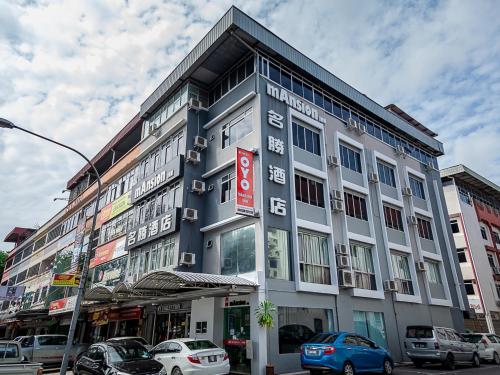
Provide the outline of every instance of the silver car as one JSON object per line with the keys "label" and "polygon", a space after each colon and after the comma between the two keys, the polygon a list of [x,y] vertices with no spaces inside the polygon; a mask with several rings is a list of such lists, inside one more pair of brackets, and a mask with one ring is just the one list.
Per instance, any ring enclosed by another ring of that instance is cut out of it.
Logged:
{"label": "silver car", "polygon": [[470,342],[476,345],[481,359],[486,361],[490,361],[496,365],[500,365],[500,337],[496,335],[488,333],[463,333],[462,335],[466,341]]}
{"label": "silver car", "polygon": [[418,369],[425,363],[441,363],[447,368],[453,370],[457,362],[466,362],[471,363],[475,367],[480,367],[480,357],[476,345],[465,341],[463,337],[453,329],[449,328],[428,326],[418,325],[420,326],[408,326],[407,329],[405,343],[406,353]]}
{"label": "silver car", "polygon": [[[26,336],[19,340],[22,349],[22,353],[28,360],[42,363],[45,365],[61,364],[65,350],[67,338],[67,335],[50,334],[44,335]],[[72,350],[70,354],[69,362],[72,363],[77,359],[82,352],[86,350],[87,345],[83,344],[77,344],[72,346]]]}

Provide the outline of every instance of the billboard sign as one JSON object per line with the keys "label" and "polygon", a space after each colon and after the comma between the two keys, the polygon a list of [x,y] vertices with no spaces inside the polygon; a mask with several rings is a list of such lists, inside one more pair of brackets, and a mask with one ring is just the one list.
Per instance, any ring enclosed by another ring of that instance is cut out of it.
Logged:
{"label": "billboard sign", "polygon": [[54,276],[52,282],[52,286],[69,287],[75,287],[79,286],[80,281],[81,277],[79,274],[66,274],[62,273],[64,274],[54,274]]}
{"label": "billboard sign", "polygon": [[236,213],[241,215],[254,216],[254,193],[253,170],[253,152],[239,148],[236,148],[236,155]]}
{"label": "billboard sign", "polygon": [[24,293],[25,289],[25,286],[0,286],[0,300],[7,301],[14,301],[21,297]]}

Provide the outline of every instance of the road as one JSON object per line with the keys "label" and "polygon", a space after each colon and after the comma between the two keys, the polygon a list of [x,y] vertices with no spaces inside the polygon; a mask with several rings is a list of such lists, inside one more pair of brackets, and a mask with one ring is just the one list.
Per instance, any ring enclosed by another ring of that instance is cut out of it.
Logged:
{"label": "road", "polygon": [[[434,366],[430,365],[426,366],[422,369],[418,369],[412,366],[403,366],[395,368],[394,375],[473,375],[500,375],[500,366],[487,364],[483,364],[478,368],[473,368],[469,366],[457,366],[457,370],[445,370],[439,365]],[[59,374],[59,370],[46,370],[43,374],[55,375]],[[68,371],[66,375],[73,375],[72,371]],[[294,373],[294,375],[303,374],[308,374],[305,372],[303,373]]]}

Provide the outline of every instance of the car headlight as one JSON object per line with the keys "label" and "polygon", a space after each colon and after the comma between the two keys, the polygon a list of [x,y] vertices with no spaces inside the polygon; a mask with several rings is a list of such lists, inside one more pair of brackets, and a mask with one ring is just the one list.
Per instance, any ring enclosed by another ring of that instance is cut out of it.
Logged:
{"label": "car headlight", "polygon": [[162,368],[158,374],[159,375],[167,375],[167,371],[165,367],[162,367]]}

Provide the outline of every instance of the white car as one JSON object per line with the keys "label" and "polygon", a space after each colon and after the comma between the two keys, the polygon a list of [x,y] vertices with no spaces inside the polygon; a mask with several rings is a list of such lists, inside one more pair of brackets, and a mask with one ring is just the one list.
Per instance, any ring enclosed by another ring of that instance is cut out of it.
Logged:
{"label": "white car", "polygon": [[490,361],[500,366],[500,337],[496,335],[487,333],[467,333],[463,335],[465,340],[472,343],[476,344],[478,348],[478,352],[482,360]]}
{"label": "white car", "polygon": [[228,374],[230,370],[229,358],[225,350],[220,348],[208,340],[199,340],[187,338],[181,338],[162,342],[152,349],[150,352],[156,360],[162,363],[167,370],[167,374],[176,375],[219,375]]}

